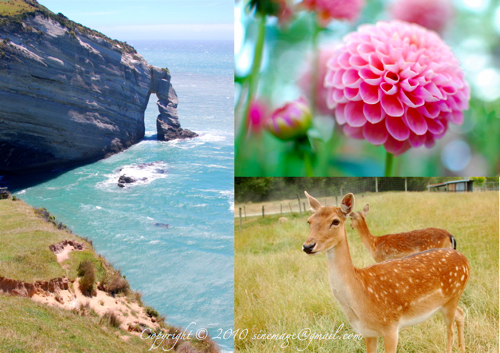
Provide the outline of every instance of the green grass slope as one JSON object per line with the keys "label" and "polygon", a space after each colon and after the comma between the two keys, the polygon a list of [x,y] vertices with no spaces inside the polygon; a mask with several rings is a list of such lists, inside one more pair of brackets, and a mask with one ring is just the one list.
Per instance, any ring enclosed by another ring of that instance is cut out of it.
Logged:
{"label": "green grass slope", "polygon": [[[247,219],[240,233],[237,217],[235,221],[235,329],[249,329],[246,339],[234,340],[237,351],[261,353],[282,351],[331,352],[366,352],[365,339],[305,340],[259,339],[253,336],[260,333],[285,334],[297,334],[303,330],[319,334],[333,334],[340,328],[339,335],[355,333],[329,287],[326,258],[324,254],[312,257],[308,256],[300,250],[309,233],[306,216],[289,217],[289,222],[282,224],[278,223],[279,214],[265,218],[255,217]],[[465,311],[465,339],[467,352],[498,352],[499,310],[499,251],[498,192],[444,194],[446,193],[384,193],[356,198],[355,211],[360,211],[366,203],[371,204],[367,222],[372,234],[381,235],[428,227],[436,227],[448,229],[457,239],[457,249],[467,257],[471,266],[470,280],[459,304]],[[421,324],[402,329],[399,337],[398,352],[444,352],[446,344],[446,330],[441,315],[437,314]],[[347,235],[352,259],[355,267],[365,267],[375,263],[363,245],[356,231],[351,229],[347,220]],[[383,351],[382,339],[379,339],[379,351]],[[457,334],[453,351],[457,351]]]}
{"label": "green grass slope", "polygon": [[[110,321],[100,317],[92,310],[83,306],[78,310],[67,310],[35,302],[29,298],[0,294],[0,352],[143,352],[147,352],[153,343],[151,339],[141,339],[113,326]],[[32,282],[38,280],[47,281],[51,279],[66,276],[76,280],[78,265],[88,259],[95,268],[96,282],[122,276],[104,258],[96,253],[89,242],[63,229],[56,227],[57,222],[48,215],[44,218],[39,217],[32,207],[19,200],[0,200],[0,277]],[[156,349],[187,352],[204,352],[209,353],[218,352],[215,343],[208,338],[201,340],[192,339],[166,340]],[[48,247],[65,239],[78,241],[85,244],[85,251],[72,251],[62,265],[57,262],[56,257]],[[156,317],[163,333],[181,333],[182,329],[168,326],[162,317]],[[138,293],[129,290],[117,296],[126,296],[128,303],[135,302],[142,306]]]}

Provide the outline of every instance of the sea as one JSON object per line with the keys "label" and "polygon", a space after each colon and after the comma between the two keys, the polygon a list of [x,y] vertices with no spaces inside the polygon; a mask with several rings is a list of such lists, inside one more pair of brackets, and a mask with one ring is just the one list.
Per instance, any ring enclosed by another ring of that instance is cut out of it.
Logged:
{"label": "sea", "polygon": [[[2,182],[10,187],[18,197],[34,207],[45,207],[76,234],[89,238],[97,251],[125,275],[132,288],[141,292],[143,303],[154,308],[167,318],[167,323],[197,331],[206,329],[223,351],[234,351],[234,343],[230,335],[234,327],[234,245],[233,228],[234,188],[233,49],[233,41],[136,41],[130,43],[150,64],[169,69],[174,87],[179,98],[178,112],[181,126],[196,132],[201,136],[193,139],[162,142],[156,140],[157,97],[152,94],[145,115],[146,136],[144,140],[122,152],[94,163],[70,170],[56,170],[51,173],[20,178],[4,177]],[[142,180],[124,188],[117,187],[118,177],[123,174]]]}

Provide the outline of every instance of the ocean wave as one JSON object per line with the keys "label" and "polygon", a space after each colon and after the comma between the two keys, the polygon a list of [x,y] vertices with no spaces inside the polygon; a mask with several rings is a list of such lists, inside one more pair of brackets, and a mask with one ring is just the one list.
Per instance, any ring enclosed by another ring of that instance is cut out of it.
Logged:
{"label": "ocean wave", "polygon": [[229,207],[229,211],[233,213],[234,213],[234,191],[232,190],[229,190],[225,191],[219,191],[221,195],[228,198]]}
{"label": "ocean wave", "polygon": [[168,177],[167,163],[160,161],[154,162],[137,164],[127,165],[116,170],[111,174],[105,174],[106,180],[98,183],[97,188],[107,188],[111,186],[115,187],[117,184],[120,177],[123,176],[129,177],[137,181],[130,183],[124,183],[125,187],[132,187],[138,185],[148,184],[154,181],[154,180]]}

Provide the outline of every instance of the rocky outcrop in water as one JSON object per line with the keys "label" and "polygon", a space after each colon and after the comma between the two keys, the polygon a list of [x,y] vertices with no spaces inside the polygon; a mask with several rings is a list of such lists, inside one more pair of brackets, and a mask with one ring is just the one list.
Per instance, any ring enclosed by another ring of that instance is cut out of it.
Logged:
{"label": "rocky outcrop in water", "polygon": [[21,18],[11,19],[1,18],[0,27],[0,173],[20,173],[30,171],[45,170],[91,162],[121,151],[144,138],[144,113],[151,93],[157,93],[160,114],[157,119],[158,139],[163,140],[196,136],[191,131],[181,129],[177,115],[177,96],[171,84],[169,71],[151,66],[129,45],[112,40],[99,33],[70,21],[62,15],[55,15],[33,1],[24,0],[39,9]]}
{"label": "rocky outcrop in water", "polygon": [[153,82],[159,84],[154,86],[156,95],[159,99],[157,103],[160,113],[157,119],[157,124],[158,140],[167,141],[175,139],[181,139],[192,138],[199,135],[187,129],[182,129],[178,119],[177,112],[178,98],[176,92],[170,84],[170,77],[166,71],[164,70],[153,69]]}

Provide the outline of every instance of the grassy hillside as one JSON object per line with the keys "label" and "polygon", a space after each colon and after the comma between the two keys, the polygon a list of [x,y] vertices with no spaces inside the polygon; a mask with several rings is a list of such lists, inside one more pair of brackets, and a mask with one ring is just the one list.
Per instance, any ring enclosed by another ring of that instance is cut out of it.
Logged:
{"label": "grassy hillside", "polygon": [[0,0],[0,16],[7,16],[19,14],[36,10],[37,8],[36,4],[24,1],[25,0]]}
{"label": "grassy hillside", "polygon": [[[244,352],[267,352],[303,350],[307,346],[306,352],[366,352],[366,347],[363,339],[359,341],[353,339],[300,341],[290,340],[287,348],[282,349],[283,340],[249,339],[256,333],[298,333],[305,328],[320,334],[333,333],[343,324],[339,332],[343,335],[354,332],[329,287],[325,254],[309,257],[300,250],[310,231],[306,222],[307,217],[290,217],[286,224],[278,224],[279,215],[249,218],[243,225],[243,230],[238,232],[238,219],[235,219],[235,329],[249,329],[247,339],[234,341],[238,350]],[[448,229],[457,239],[457,249],[467,257],[471,266],[471,277],[459,304],[465,311],[465,339],[468,352],[498,352],[498,305],[499,213],[497,192],[452,194],[436,193],[386,193],[356,198],[355,211],[360,211],[367,202],[371,205],[367,219],[368,225],[374,236],[428,227],[436,227]],[[442,318],[439,314],[418,325],[406,328],[400,332],[398,352],[444,352],[446,344],[446,330]],[[365,267],[375,262],[363,246],[356,231],[347,226],[347,235],[353,263],[357,267]],[[382,340],[379,339],[379,351],[383,350]],[[456,334],[454,352],[457,348]]]}
{"label": "grassy hillside", "polygon": [[63,230],[56,229],[53,224],[45,221],[36,215],[32,207],[20,201],[1,200],[0,205],[0,273],[3,277],[30,282],[37,280],[48,280],[66,275],[66,273],[56,259],[49,246],[65,239],[77,240],[75,236]]}
{"label": "grassy hillside", "polygon": [[[105,320],[84,304],[79,310],[66,310],[61,308],[38,303],[29,298],[0,294],[0,352],[147,352],[151,346],[153,340],[142,340],[113,325],[112,320]],[[96,283],[107,277],[109,287],[111,278],[121,278],[121,274],[111,267],[104,258],[96,254],[89,242],[63,229],[58,229],[54,224],[55,220],[46,215],[48,221],[38,216],[33,208],[22,201],[7,200],[0,200],[0,276],[27,282],[57,278],[64,275],[73,280],[77,278],[78,266],[85,260],[90,260],[95,269]],[[69,252],[69,258],[61,264],[57,262],[56,257],[48,247],[65,239],[78,241],[85,244],[86,250]],[[182,348],[184,352],[217,352],[214,342],[209,340],[197,341],[192,339],[185,342],[179,340],[175,350]],[[127,289],[125,293],[116,294],[118,301],[125,300],[129,304],[136,303],[142,306],[139,295]],[[145,308],[146,312],[154,312],[162,331],[174,333],[176,329],[166,325],[154,310]],[[175,344],[170,340],[162,345],[166,350]],[[132,316],[137,317],[132,309]]]}

